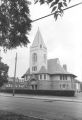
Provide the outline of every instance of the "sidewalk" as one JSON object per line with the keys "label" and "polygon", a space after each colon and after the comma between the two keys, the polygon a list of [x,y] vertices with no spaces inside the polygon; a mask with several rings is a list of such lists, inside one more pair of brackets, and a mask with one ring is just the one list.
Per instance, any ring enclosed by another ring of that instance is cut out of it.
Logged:
{"label": "sidewalk", "polygon": [[82,99],[78,97],[66,97],[52,96],[45,96],[31,95],[27,95],[19,94],[15,94],[15,96],[14,96],[11,94],[4,93],[0,93],[0,96],[9,97],[23,98],[28,99],[36,99],[41,100],[54,101],[59,101],[72,102],[82,103]]}

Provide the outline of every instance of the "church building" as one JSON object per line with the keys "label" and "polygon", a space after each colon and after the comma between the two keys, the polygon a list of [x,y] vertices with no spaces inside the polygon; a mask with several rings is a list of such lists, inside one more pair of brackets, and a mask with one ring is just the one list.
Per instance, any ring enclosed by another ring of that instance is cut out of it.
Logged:
{"label": "church building", "polygon": [[47,48],[43,40],[40,30],[38,29],[37,33],[36,34],[33,42],[30,48],[30,56],[29,67],[25,74],[21,77],[24,78],[25,87],[28,89],[37,90],[75,90],[75,85],[74,80],[76,76],[74,74],[70,73],[67,71],[67,67],[65,63],[62,67],[58,58],[48,59],[47,58]]}

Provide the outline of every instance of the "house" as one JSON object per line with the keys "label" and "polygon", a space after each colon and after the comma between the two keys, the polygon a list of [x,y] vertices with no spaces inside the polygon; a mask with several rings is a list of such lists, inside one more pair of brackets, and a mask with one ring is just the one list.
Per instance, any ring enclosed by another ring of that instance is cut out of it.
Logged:
{"label": "house", "polygon": [[62,67],[58,58],[52,59],[47,59],[47,48],[43,40],[40,30],[38,28],[38,30],[35,37],[31,47],[30,48],[30,56],[29,67],[25,74],[22,77],[26,83],[25,84],[27,89],[40,90],[75,90],[75,84],[74,80],[76,76],[76,75],[73,74],[67,71],[67,66],[64,64]]}
{"label": "house", "polygon": [[22,79],[12,77],[8,77],[8,83],[7,83],[2,86],[3,90],[5,88],[11,88],[12,90],[13,87],[18,88],[24,88],[24,80]]}

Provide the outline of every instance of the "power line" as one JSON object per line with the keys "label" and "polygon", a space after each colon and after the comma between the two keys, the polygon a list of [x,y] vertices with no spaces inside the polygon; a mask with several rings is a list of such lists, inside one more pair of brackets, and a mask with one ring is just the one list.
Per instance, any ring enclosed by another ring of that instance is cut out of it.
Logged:
{"label": "power line", "polygon": [[[49,14],[47,15],[34,20],[31,21],[34,22],[35,22],[42,19],[50,16],[55,14],[55,12],[51,14]],[[78,3],[69,7],[68,7],[62,10],[64,10],[64,11],[68,9],[72,8],[81,4],[82,4],[82,2]]]}

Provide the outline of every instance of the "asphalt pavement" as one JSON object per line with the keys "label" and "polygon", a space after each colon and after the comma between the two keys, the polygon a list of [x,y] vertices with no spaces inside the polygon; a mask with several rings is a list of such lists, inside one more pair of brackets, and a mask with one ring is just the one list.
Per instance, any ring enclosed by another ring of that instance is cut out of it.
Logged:
{"label": "asphalt pavement", "polygon": [[30,116],[41,118],[43,118],[49,120],[82,120],[82,93],[78,93],[77,96],[73,97],[66,97],[50,96],[39,96],[35,95],[37,96],[31,95],[23,95],[15,94],[15,96],[11,95],[13,94],[8,94],[0,93],[0,110],[4,110],[14,112],[21,114],[23,114],[27,116],[29,115]]}

